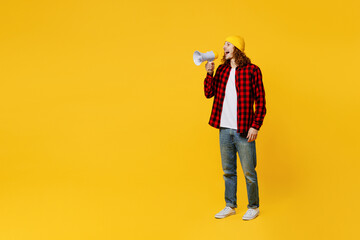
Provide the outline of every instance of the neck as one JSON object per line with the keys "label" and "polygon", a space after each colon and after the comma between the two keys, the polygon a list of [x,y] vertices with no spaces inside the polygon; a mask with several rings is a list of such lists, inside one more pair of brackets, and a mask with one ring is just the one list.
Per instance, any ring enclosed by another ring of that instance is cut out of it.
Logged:
{"label": "neck", "polygon": [[232,68],[236,68],[237,66],[235,62],[235,60],[233,57],[230,62],[230,64]]}

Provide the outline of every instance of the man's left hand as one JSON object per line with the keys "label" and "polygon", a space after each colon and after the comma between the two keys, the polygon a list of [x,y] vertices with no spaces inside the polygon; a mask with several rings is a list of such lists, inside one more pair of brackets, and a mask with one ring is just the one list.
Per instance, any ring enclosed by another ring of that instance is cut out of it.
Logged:
{"label": "man's left hand", "polygon": [[255,128],[250,128],[248,132],[247,139],[248,137],[248,142],[252,142],[253,141],[257,138],[258,130],[254,129]]}

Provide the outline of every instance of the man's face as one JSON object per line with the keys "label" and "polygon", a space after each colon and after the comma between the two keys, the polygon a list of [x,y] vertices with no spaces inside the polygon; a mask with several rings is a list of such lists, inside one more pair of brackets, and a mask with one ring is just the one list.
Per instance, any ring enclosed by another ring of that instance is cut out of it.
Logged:
{"label": "man's face", "polygon": [[224,48],[225,59],[229,59],[233,58],[234,46],[232,43],[226,41],[223,48]]}

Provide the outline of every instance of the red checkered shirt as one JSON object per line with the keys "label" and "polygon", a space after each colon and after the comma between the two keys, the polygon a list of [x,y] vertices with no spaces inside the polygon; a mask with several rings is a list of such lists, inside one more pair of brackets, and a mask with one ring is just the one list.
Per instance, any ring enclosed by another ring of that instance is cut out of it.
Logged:
{"label": "red checkered shirt", "polygon": [[[266,112],[265,92],[262,80],[262,74],[260,68],[254,64],[249,64],[241,68],[237,66],[235,73],[235,82],[237,94],[237,133],[247,133],[250,127],[259,130],[263,122]],[[220,121],[222,110],[223,102],[225,95],[226,85],[230,74],[231,66],[225,63],[218,66],[214,76],[207,73],[204,83],[204,88],[205,96],[208,98],[214,97],[211,115],[209,122],[210,125],[216,128],[220,128]],[[256,105],[256,110],[254,113],[254,102]]]}

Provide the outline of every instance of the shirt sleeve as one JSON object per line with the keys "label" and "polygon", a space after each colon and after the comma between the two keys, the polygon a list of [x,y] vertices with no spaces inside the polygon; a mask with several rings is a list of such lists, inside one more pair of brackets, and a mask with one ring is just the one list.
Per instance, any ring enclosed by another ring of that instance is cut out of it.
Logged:
{"label": "shirt sleeve", "polygon": [[254,120],[251,126],[251,127],[256,129],[259,130],[263,123],[264,118],[266,114],[266,107],[265,92],[262,79],[262,75],[261,71],[259,67],[256,67],[253,73],[253,87],[255,91],[255,115]]}
{"label": "shirt sleeve", "polygon": [[216,93],[216,84],[218,76],[218,70],[216,70],[215,76],[211,76],[208,72],[204,81],[204,91],[206,98],[210,98],[213,97]]}

